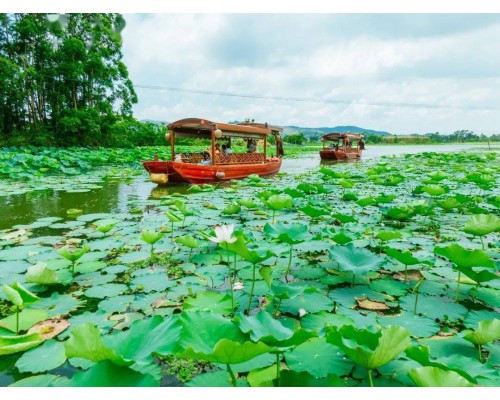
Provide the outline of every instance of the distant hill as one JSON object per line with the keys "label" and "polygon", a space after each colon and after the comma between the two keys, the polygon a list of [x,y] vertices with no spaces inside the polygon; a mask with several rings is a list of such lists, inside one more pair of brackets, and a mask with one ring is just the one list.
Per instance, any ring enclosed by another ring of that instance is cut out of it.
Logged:
{"label": "distant hill", "polygon": [[[283,126],[284,130],[283,133],[284,135],[300,133],[307,137],[318,135],[322,136],[327,133],[336,132],[340,132],[365,133],[368,135],[372,135],[387,136],[392,134],[385,131],[380,131],[362,128],[355,126],[345,126],[325,127],[313,128],[294,126]],[[165,121],[152,120],[148,119],[142,119],[141,122],[147,122],[157,124],[162,124],[166,125],[169,123]],[[238,123],[238,121],[231,121],[228,123]]]}
{"label": "distant hill", "polygon": [[307,137],[318,135],[323,135],[327,133],[338,132],[342,133],[346,132],[359,133],[365,133],[368,135],[372,135],[387,136],[392,134],[385,131],[380,131],[353,126],[342,126],[328,127],[310,128],[294,126],[285,126],[283,133],[285,135],[297,133],[301,133]]}

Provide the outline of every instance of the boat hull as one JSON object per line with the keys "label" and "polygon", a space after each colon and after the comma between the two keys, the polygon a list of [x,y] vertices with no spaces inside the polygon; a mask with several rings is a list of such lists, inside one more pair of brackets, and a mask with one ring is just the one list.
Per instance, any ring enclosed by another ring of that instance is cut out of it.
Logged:
{"label": "boat hull", "polygon": [[320,155],[321,159],[326,160],[337,160],[356,159],[361,157],[361,155],[362,151],[354,149],[354,151],[344,152],[346,151],[340,150],[334,150],[326,149],[320,151]]}
{"label": "boat hull", "polygon": [[264,176],[273,174],[279,171],[282,162],[282,158],[270,158],[264,163],[229,165],[205,165],[186,163],[174,161],[144,161],[143,165],[150,175],[152,182],[159,184],[166,184],[169,182],[185,182],[198,184],[205,183],[209,183],[234,179],[241,179],[253,174]]}

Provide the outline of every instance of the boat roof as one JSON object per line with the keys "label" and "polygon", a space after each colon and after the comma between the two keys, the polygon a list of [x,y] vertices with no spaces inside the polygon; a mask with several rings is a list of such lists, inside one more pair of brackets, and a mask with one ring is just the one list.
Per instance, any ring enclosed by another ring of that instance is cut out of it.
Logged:
{"label": "boat roof", "polygon": [[243,122],[245,123],[239,123],[238,125],[246,126],[250,126],[255,127],[269,129],[275,133],[279,133],[283,132],[283,128],[275,125],[271,125],[267,123]]}
{"label": "boat roof", "polygon": [[264,127],[264,123],[262,126],[252,126],[214,122],[206,119],[196,118],[187,118],[173,122],[168,125],[168,129],[177,135],[185,137],[191,137],[206,138],[211,136],[211,132],[218,129],[222,131],[222,137],[229,137],[258,138],[264,135],[268,135],[272,133],[271,129]]}
{"label": "boat roof", "polygon": [[323,141],[327,140],[331,140],[342,139],[346,138],[359,140],[363,136],[360,134],[350,132],[338,133],[340,132],[335,132],[333,133],[329,133],[324,135],[322,138]]}

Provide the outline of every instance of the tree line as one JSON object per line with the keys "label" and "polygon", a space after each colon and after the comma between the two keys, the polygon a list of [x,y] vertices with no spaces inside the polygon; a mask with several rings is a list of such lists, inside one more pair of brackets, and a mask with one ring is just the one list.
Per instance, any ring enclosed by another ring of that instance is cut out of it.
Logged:
{"label": "tree line", "polygon": [[125,26],[125,21],[120,14],[31,14],[0,14],[0,145],[57,145],[61,146],[80,145],[101,145],[122,146],[146,144],[157,144],[152,137],[159,138],[164,136],[158,133],[162,128],[154,124],[144,124],[132,119],[132,106],[138,100],[126,66],[122,60],[122,45],[121,32]]}

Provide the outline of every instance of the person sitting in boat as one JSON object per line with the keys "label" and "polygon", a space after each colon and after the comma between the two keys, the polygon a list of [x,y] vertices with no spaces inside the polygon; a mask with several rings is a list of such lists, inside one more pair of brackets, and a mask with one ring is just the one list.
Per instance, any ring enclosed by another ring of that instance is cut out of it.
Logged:
{"label": "person sitting in boat", "polygon": [[[221,151],[220,145],[217,142],[215,145],[215,154],[219,154]],[[211,146],[206,150],[204,151],[207,152],[210,156],[211,158],[212,154],[212,150]]]}
{"label": "person sitting in boat", "polygon": [[257,145],[255,140],[253,139],[249,139],[248,141],[247,148],[247,152],[250,153],[256,153],[257,151]]}
{"label": "person sitting in boat", "polygon": [[200,163],[202,165],[211,165],[211,155],[208,151],[204,151],[202,154],[202,158],[203,157]]}
{"label": "person sitting in boat", "polygon": [[232,153],[232,149],[230,148],[230,144],[223,144],[222,147],[222,154],[230,154]]}

